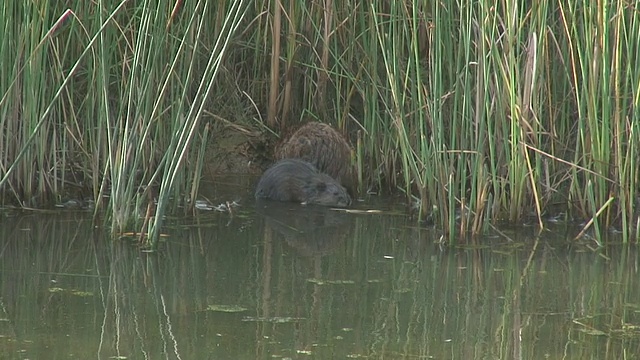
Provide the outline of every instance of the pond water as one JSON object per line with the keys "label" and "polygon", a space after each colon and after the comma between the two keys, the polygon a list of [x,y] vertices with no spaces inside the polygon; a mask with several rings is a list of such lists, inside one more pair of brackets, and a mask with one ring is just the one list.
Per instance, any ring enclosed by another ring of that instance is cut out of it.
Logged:
{"label": "pond water", "polygon": [[[384,211],[380,214],[353,214],[292,204],[256,203],[246,195],[232,214],[205,210],[194,218],[168,221],[164,240],[158,253],[144,253],[130,240],[108,241],[102,228],[93,225],[90,214],[80,212],[5,214],[0,222],[0,359],[471,359],[636,359],[640,357],[640,288],[638,281],[639,261],[636,247],[617,244],[614,237],[606,247],[597,250],[592,242],[571,240],[578,230],[556,225],[538,234],[534,228],[502,229],[505,236],[490,235],[466,246],[452,247],[437,245],[441,234],[437,229],[419,226],[400,211]],[[212,202],[234,200],[218,190],[209,190]],[[357,206],[363,209],[382,209],[372,201]]]}

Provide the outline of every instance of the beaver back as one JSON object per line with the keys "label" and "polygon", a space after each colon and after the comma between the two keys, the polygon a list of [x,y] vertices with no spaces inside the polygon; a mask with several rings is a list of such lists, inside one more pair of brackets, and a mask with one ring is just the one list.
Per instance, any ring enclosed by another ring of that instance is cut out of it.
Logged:
{"label": "beaver back", "polygon": [[316,122],[310,122],[301,127],[279,145],[276,150],[276,159],[297,158],[307,161],[316,167],[319,171],[327,174],[335,179],[353,193],[353,187],[354,183],[351,162],[351,147],[345,138],[336,130],[328,124]]}
{"label": "beaver back", "polygon": [[266,170],[257,185],[255,195],[256,199],[267,199],[292,202],[299,202],[305,204],[315,204],[327,206],[338,206],[345,207],[351,205],[351,199],[344,187],[331,177],[318,171],[311,163],[298,159],[284,159],[279,161]]}

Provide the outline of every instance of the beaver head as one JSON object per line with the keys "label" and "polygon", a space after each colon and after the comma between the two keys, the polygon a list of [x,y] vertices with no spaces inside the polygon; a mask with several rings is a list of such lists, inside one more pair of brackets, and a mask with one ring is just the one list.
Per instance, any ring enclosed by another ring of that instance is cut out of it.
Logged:
{"label": "beaver head", "polygon": [[348,191],[335,180],[324,174],[317,174],[317,176],[307,178],[302,192],[303,196],[302,204],[314,204],[328,206],[333,206],[346,207],[351,205],[351,199],[347,192]]}

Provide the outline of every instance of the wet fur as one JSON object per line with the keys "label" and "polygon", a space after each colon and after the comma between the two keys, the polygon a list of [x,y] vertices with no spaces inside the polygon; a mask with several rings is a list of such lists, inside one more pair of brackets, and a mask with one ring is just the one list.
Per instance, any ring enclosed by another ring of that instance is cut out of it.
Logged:
{"label": "wet fur", "polygon": [[351,199],[344,187],[331,177],[318,171],[313,165],[305,161],[298,159],[283,159],[273,165],[265,171],[256,188],[255,197],[258,199],[267,199],[291,202],[299,202],[305,204],[315,204],[327,206],[338,206],[345,207],[351,205]]}
{"label": "wet fur", "polygon": [[335,179],[347,189],[349,193],[354,194],[354,185],[353,172],[351,164],[351,148],[348,142],[339,132],[329,125],[317,122],[309,122],[301,127],[279,145],[276,150],[276,159],[297,158],[307,161],[316,167],[319,171],[327,174]]}

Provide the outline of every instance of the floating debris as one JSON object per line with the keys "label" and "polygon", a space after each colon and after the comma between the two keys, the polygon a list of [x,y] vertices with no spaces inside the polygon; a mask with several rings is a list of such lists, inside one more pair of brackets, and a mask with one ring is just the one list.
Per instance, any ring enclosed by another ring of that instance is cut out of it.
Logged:
{"label": "floating debris", "polygon": [[82,291],[75,289],[70,289],[72,290],[65,289],[58,287],[51,287],[47,290],[51,293],[64,293],[69,294],[74,296],[85,297],[89,297],[94,296],[94,293],[90,292]]}
{"label": "floating debris", "polygon": [[206,210],[208,211],[213,210],[213,205],[208,202],[209,201],[203,200],[196,200],[194,205],[196,209],[201,210]]}
{"label": "floating debris", "polygon": [[234,313],[247,311],[249,309],[236,305],[225,305],[215,304],[213,305],[208,305],[206,310],[209,311],[221,312],[230,313]]}
{"label": "floating debris", "polygon": [[355,282],[351,280],[324,280],[315,278],[306,279],[308,283],[309,282],[319,285],[346,285],[355,284]]}
{"label": "floating debris", "polygon": [[260,317],[246,317],[242,319],[242,321],[253,322],[258,322],[279,323],[291,323],[300,322],[298,321],[306,320],[305,318],[289,317],[270,317],[266,318]]}
{"label": "floating debris", "polygon": [[211,211],[214,210],[220,212],[226,212],[233,213],[234,209],[241,205],[236,201],[227,201],[218,205],[214,205],[207,200],[195,200],[195,208],[199,210]]}

